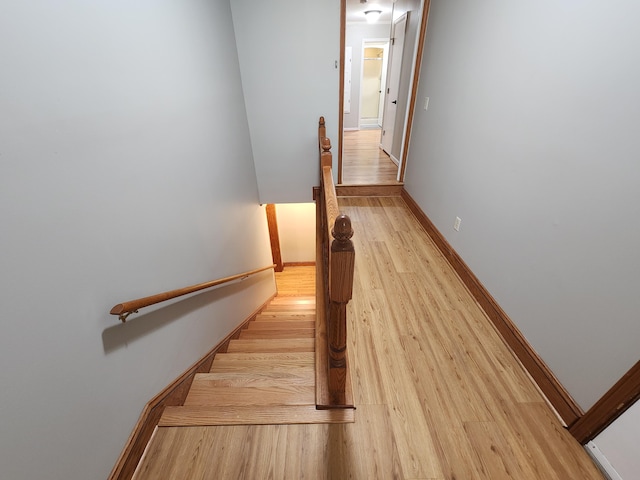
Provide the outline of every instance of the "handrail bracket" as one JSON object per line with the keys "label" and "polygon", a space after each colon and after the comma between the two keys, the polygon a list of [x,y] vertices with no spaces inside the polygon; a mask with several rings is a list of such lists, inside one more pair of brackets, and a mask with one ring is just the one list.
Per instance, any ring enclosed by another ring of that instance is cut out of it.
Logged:
{"label": "handrail bracket", "polygon": [[132,310],[134,311],[129,311],[119,315],[119,319],[123,322],[121,323],[125,323],[127,319],[131,314],[138,313],[138,310]]}

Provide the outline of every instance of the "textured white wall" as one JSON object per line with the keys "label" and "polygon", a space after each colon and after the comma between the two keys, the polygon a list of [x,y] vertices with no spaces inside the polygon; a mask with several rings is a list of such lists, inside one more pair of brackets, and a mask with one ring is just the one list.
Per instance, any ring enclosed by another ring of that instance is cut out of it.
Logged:
{"label": "textured white wall", "polygon": [[327,134],[334,144],[334,162],[337,162],[338,124],[339,69],[334,64],[340,57],[339,47],[340,1],[278,0],[258,2],[254,0],[231,0],[234,25],[246,105],[261,203],[311,202],[313,186],[319,185],[319,173],[317,137],[318,118],[325,115],[327,123]]}
{"label": "textured white wall", "polygon": [[[559,2],[548,0],[532,3],[492,0],[483,2],[432,0],[414,125],[406,176],[406,188],[506,311],[577,402],[586,410],[638,360],[640,294],[640,228],[636,220],[640,214],[640,136],[636,133],[640,122],[640,32],[637,27],[640,3],[630,0],[617,0],[604,7],[597,1]],[[455,216],[463,218],[459,233],[452,229]],[[421,109],[425,96],[430,96],[429,111]]]}
{"label": "textured white wall", "polygon": [[316,207],[315,203],[305,203],[303,204],[277,204],[276,209],[281,251],[283,262],[315,262],[316,216]]}
{"label": "textured white wall", "polygon": [[53,2],[4,1],[0,9],[0,293],[1,316],[0,355],[0,478],[14,480],[49,479],[80,480],[106,478],[146,402],[212,347],[276,289],[269,271],[239,284],[205,293],[160,309],[143,310],[124,325],[107,313],[114,303],[264,266],[271,262],[264,209],[258,205],[258,195],[228,1],[188,1],[95,2],[60,0]]}

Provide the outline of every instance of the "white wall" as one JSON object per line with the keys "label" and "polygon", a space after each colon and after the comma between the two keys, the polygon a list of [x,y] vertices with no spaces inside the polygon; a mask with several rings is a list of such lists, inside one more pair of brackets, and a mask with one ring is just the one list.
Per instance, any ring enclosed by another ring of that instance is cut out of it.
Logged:
{"label": "white wall", "polygon": [[261,203],[311,202],[313,186],[319,185],[319,167],[317,139],[318,118],[323,114],[327,123],[327,134],[334,144],[334,154],[337,148],[339,73],[335,63],[340,57],[339,47],[340,1],[282,0],[259,2],[252,0],[231,0],[235,32],[242,75],[242,79]]}
{"label": "white wall", "polygon": [[228,1],[85,2],[77,0],[49,2],[4,1],[0,9],[0,299],[2,307],[0,345],[0,478],[13,480],[50,479],[106,479],[145,403],[212,347],[276,289],[270,272],[233,286],[209,292],[155,311],[140,312],[124,325],[108,313],[114,303],[252,269],[271,263],[264,208],[258,206],[258,196]]}
{"label": "white wall", "polygon": [[[640,214],[640,137],[637,132],[640,121],[640,32],[637,27],[640,3],[630,0],[617,0],[606,5],[592,0],[577,2],[546,1],[531,3],[492,0],[483,2],[432,0],[417,105],[430,96],[429,111],[417,107],[405,182],[410,193],[505,310],[583,409],[589,409],[638,359],[640,295],[640,226],[636,220]],[[452,228],[456,215],[463,219],[459,233]]]}
{"label": "white wall", "polygon": [[316,258],[315,246],[316,238],[316,207],[315,203],[306,203],[302,204],[280,204],[276,205],[276,211],[281,252],[283,262],[287,263],[294,262],[315,262]]}
{"label": "white wall", "polygon": [[390,24],[380,24],[354,23],[346,25],[345,36],[345,45],[352,48],[352,73],[351,96],[351,108],[350,113],[344,113],[344,128],[355,129],[359,128],[360,86],[362,71],[362,56],[363,40],[380,39],[389,39],[390,33]]}
{"label": "white wall", "polygon": [[622,479],[629,480],[637,479],[640,471],[640,457],[638,454],[638,450],[640,443],[640,402],[636,402],[612,424],[593,440],[593,441]]}

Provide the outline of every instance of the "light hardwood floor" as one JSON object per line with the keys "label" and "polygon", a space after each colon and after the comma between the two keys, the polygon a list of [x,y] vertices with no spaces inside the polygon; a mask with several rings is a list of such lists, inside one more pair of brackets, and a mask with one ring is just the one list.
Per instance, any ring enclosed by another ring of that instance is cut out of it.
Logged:
{"label": "light hardwood floor", "polygon": [[355,185],[386,184],[397,184],[397,178],[398,166],[379,148],[380,140],[380,129],[365,129],[357,131],[345,131],[343,138],[343,152],[342,163],[343,167],[342,183]]}
{"label": "light hardwood floor", "polygon": [[356,270],[353,299],[349,305],[349,351],[356,408],[355,423],[335,425],[281,425],[157,428],[142,464],[144,473],[135,479],[398,479],[463,480],[531,479],[586,480],[603,478],[581,446],[569,435],[445,260],[399,198],[340,198],[344,212],[351,216],[355,232]]}

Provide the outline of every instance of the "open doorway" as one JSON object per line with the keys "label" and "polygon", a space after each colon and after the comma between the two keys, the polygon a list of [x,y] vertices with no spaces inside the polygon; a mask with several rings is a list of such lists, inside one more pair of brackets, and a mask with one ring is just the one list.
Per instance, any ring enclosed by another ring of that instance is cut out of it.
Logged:
{"label": "open doorway", "polygon": [[[424,37],[429,0],[342,0],[341,47],[342,80],[341,85],[338,170],[338,184],[397,184],[403,181],[406,157],[417,84],[417,76]],[[373,24],[366,22],[365,11],[375,10],[380,13],[378,21]],[[351,98],[350,107],[345,111],[343,98]],[[388,46],[386,52],[374,51],[386,42]],[[345,53],[348,49],[350,63],[345,66]],[[375,67],[373,62],[382,62],[386,56],[386,64]],[[375,76],[382,69],[381,77],[377,82]],[[382,53],[381,60],[374,60],[375,55]]]}
{"label": "open doorway", "polygon": [[360,129],[380,129],[382,125],[386,84],[386,76],[388,60],[388,53],[389,43],[388,39],[378,40],[371,40],[365,39],[363,42],[363,47],[360,89],[360,94],[359,123]]}

